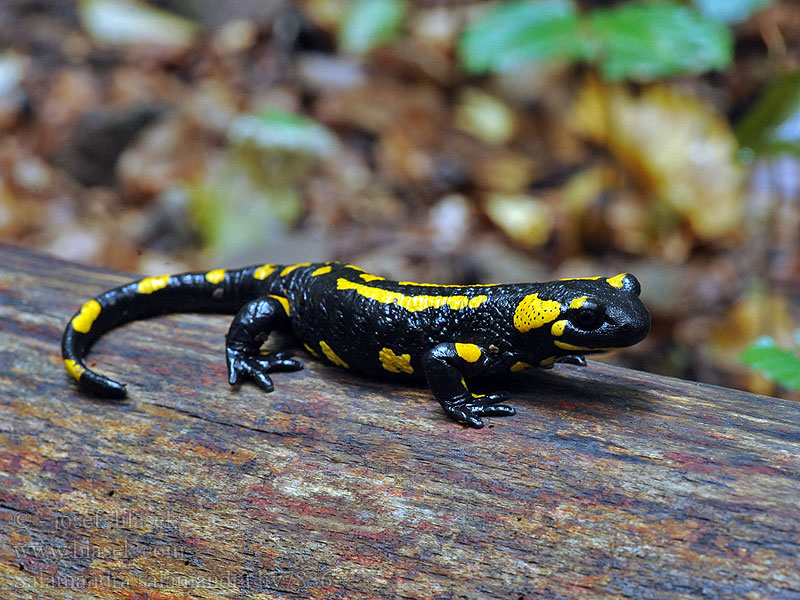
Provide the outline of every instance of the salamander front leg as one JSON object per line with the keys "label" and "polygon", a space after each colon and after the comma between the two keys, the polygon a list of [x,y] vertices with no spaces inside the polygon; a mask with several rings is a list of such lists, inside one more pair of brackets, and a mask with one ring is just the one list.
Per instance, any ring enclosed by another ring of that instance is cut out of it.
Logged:
{"label": "salamander front leg", "polygon": [[302,363],[291,358],[291,351],[284,351],[273,353],[261,353],[260,348],[271,332],[275,330],[290,330],[290,324],[285,311],[280,301],[272,297],[264,297],[250,302],[241,309],[234,319],[226,337],[226,354],[230,385],[235,385],[246,379],[253,380],[263,391],[270,392],[275,388],[268,373],[276,371],[295,371],[303,368]]}
{"label": "salamander front leg", "polygon": [[506,416],[515,414],[515,408],[508,406],[495,404],[509,398],[508,392],[500,392],[482,395],[472,394],[466,386],[464,377],[480,374],[489,359],[482,349],[473,344],[444,343],[436,346],[425,354],[422,361],[428,385],[446,413],[456,421],[479,429],[484,426],[481,416]]}

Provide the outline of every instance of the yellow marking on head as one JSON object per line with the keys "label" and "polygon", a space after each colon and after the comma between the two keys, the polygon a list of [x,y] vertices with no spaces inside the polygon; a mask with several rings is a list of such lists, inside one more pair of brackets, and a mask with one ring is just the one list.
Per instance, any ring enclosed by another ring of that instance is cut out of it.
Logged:
{"label": "yellow marking on head", "polygon": [[411,312],[421,311],[430,308],[436,308],[447,306],[455,311],[466,308],[476,308],[489,298],[483,294],[471,298],[465,295],[437,296],[420,295],[416,296],[407,296],[401,293],[368,286],[350,281],[343,278],[338,278],[337,283],[337,290],[355,290],[360,296],[386,304],[395,304]]}
{"label": "yellow marking on head", "polygon": [[149,294],[166,287],[171,276],[169,275],[148,277],[139,281],[137,288],[137,292],[141,294]]}
{"label": "yellow marking on head", "polygon": [[318,268],[310,274],[313,277],[329,273],[330,273],[332,269],[333,268],[329,265]]}
{"label": "yellow marking on head", "polygon": [[318,358],[319,358],[319,353],[312,347],[308,344],[303,344],[305,348],[313,357]]}
{"label": "yellow marking on head", "polygon": [[364,270],[363,269],[352,264],[345,264],[346,268],[349,268],[360,272],[364,272]]}
{"label": "yellow marking on head", "polygon": [[469,363],[473,363],[479,360],[482,354],[481,350],[477,345],[469,343],[455,343],[455,348],[459,357]]}
{"label": "yellow marking on head", "polygon": [[94,322],[101,312],[101,306],[97,300],[92,299],[83,304],[79,313],[72,319],[71,324],[74,330],[84,334],[89,332]]}
{"label": "yellow marking on head", "polygon": [[70,375],[75,379],[79,381],[81,377],[86,370],[84,366],[80,364],[76,361],[71,359],[65,359],[64,362],[66,368]]}
{"label": "yellow marking on head", "polygon": [[531,330],[542,326],[557,319],[561,313],[561,304],[557,301],[540,299],[537,292],[523,298],[518,305],[513,316],[513,323],[516,329],[522,333],[525,333]]}
{"label": "yellow marking on head", "polygon": [[335,365],[348,369],[349,365],[335,353],[333,349],[324,341],[320,341],[319,344],[322,351],[329,361]]}
{"label": "yellow marking on head", "polygon": [[618,288],[622,288],[624,284],[624,279],[627,275],[627,273],[621,273],[613,277],[606,279],[607,283],[612,286]]}
{"label": "yellow marking on head", "polygon": [[583,296],[578,298],[574,299],[570,302],[569,307],[571,309],[577,309],[581,308],[588,298],[588,296]]}
{"label": "yellow marking on head", "polygon": [[409,354],[405,354],[397,355],[392,349],[384,347],[379,352],[378,357],[381,364],[385,370],[394,373],[400,373],[413,374],[414,370],[410,361],[411,358]]}
{"label": "yellow marking on head", "polygon": [[299,268],[304,267],[310,266],[312,264],[309,262],[305,262],[287,266],[281,271],[280,276],[284,277],[293,271]]}
{"label": "yellow marking on head", "polygon": [[539,366],[542,367],[546,367],[554,364],[557,359],[557,357],[555,356],[551,356],[540,361]]}
{"label": "yellow marking on head", "polygon": [[553,336],[559,336],[563,335],[566,326],[569,321],[565,319],[561,319],[553,323],[551,327],[551,332]]}
{"label": "yellow marking on head", "polygon": [[370,274],[366,273],[362,273],[361,275],[360,273],[360,278],[368,282],[378,280],[385,280],[385,278],[383,277]]}
{"label": "yellow marking on head", "polygon": [[226,273],[225,269],[215,269],[207,272],[205,275],[206,280],[213,284],[219,284],[224,278]]}
{"label": "yellow marking on head", "polygon": [[590,277],[584,277],[564,278],[558,280],[560,281],[569,281],[590,280],[598,280],[602,277],[598,276],[594,276]]}
{"label": "yellow marking on head", "polygon": [[290,314],[290,306],[287,298],[280,296],[271,294],[270,297],[275,299],[279,301],[283,308],[283,309],[288,317]]}
{"label": "yellow marking on head", "polygon": [[265,264],[255,270],[253,277],[256,279],[261,280],[265,279],[274,272],[276,268],[276,264],[268,263],[270,264]]}
{"label": "yellow marking on head", "polygon": [[528,363],[519,361],[515,363],[510,367],[510,371],[515,372],[522,371],[533,367]]}

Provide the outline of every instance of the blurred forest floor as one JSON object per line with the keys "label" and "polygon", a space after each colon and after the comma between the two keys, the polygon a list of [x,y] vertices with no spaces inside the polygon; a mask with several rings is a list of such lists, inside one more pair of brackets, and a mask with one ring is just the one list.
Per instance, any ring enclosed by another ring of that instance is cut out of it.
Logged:
{"label": "blurred forest floor", "polygon": [[[631,271],[643,282],[643,299],[653,314],[653,333],[644,343],[609,356],[612,362],[663,374],[796,398],[739,362],[743,350],[762,334],[790,347],[800,319],[800,164],[795,153],[766,158],[743,150],[733,130],[759,103],[767,86],[796,68],[800,59],[800,4],[776,1],[734,28],[734,63],[725,70],[646,82],[608,83],[589,66],[561,61],[532,64],[505,74],[467,75],[456,54],[459,35],[486,3],[420,1],[407,4],[398,35],[371,49],[342,36],[342,1],[155,0],[149,4],[171,12],[140,24],[119,1],[7,0],[0,4],[0,240],[74,261],[150,274],[267,262],[342,259],[391,278],[454,283],[530,281]],[[798,131],[800,107],[784,119]],[[800,105],[800,84],[786,92]]]}

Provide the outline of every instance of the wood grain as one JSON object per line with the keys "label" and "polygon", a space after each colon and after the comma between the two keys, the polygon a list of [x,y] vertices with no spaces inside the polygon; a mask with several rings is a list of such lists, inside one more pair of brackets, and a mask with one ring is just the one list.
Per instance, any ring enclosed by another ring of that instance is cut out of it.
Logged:
{"label": "wood grain", "polygon": [[0,262],[0,597],[17,599],[354,598],[800,598],[800,406],[790,402],[591,363],[587,369],[561,364],[552,372],[520,373],[484,386],[514,391],[515,418],[491,419],[484,430],[465,429],[447,420],[426,389],[369,380],[307,360],[305,371],[275,375],[276,392],[267,395],[251,386],[231,389],[225,379],[223,340],[229,317],[175,315],[128,325],[100,340],[89,357],[99,371],[129,383],[130,400],[116,404],[78,394],[59,360],[59,338],[64,325],[82,301],[129,278],[2,246]]}

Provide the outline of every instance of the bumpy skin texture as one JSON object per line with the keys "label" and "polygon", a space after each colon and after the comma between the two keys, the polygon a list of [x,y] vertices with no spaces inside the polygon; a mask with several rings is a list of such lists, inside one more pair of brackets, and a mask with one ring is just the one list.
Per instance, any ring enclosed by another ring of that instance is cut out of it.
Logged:
{"label": "bumpy skin texture", "polygon": [[426,379],[436,399],[451,418],[472,427],[483,427],[482,417],[512,415],[515,409],[497,403],[509,397],[504,391],[480,396],[468,391],[467,378],[523,370],[534,366],[547,368],[557,361],[585,365],[585,354],[636,344],[650,332],[650,314],[639,299],[640,285],[633,275],[559,280],[554,282],[475,286],[446,286],[386,280],[340,262],[253,266],[238,270],[150,277],[109,291],[84,304],[65,329],[61,347],[67,369],[84,390],[108,398],[125,398],[125,386],[89,370],[83,360],[92,343],[106,331],[132,320],[173,312],[205,312],[236,313],[226,338],[226,355],[231,385],[249,379],[266,391],[274,389],[269,373],[303,368],[288,352],[261,354],[260,347],[274,329],[292,333],[314,357],[367,375]]}

